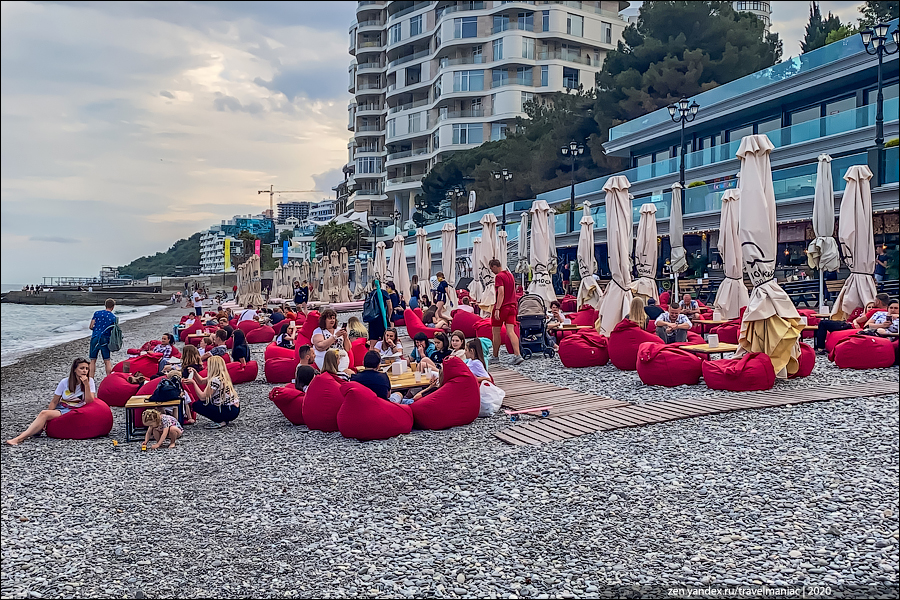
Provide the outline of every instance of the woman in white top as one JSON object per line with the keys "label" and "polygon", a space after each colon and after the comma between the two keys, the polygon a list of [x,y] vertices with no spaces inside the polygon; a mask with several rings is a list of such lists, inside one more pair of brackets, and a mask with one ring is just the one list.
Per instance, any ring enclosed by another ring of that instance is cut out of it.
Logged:
{"label": "woman in white top", "polygon": [[95,381],[88,376],[90,364],[88,360],[83,358],[78,358],[73,361],[68,377],[60,381],[50,402],[47,409],[40,412],[35,419],[23,433],[5,442],[10,445],[18,445],[28,438],[42,431],[48,422],[65,414],[72,410],[86,405],[95,399],[96,389]]}
{"label": "woman in white top", "polygon": [[398,336],[396,328],[390,328],[386,329],[383,339],[379,341],[375,344],[375,350],[379,352],[383,358],[389,358],[401,356],[403,350],[402,346],[397,339]]}
{"label": "woman in white top", "polygon": [[331,309],[325,309],[321,314],[319,318],[319,327],[315,329],[311,340],[315,353],[315,363],[321,372],[323,368],[323,362],[325,355],[328,350],[342,350],[349,349],[351,345],[348,333],[345,328],[337,329],[337,315],[335,311]]}

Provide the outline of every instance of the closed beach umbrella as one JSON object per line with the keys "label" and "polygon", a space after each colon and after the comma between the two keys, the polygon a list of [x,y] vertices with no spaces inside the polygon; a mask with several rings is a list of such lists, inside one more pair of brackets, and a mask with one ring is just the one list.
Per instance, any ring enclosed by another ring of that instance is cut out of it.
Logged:
{"label": "closed beach umbrella", "polygon": [[410,290],[410,280],[408,266],[405,253],[404,237],[398,233],[393,240],[393,244],[389,266],[389,280],[393,280],[397,290],[401,294],[401,298],[405,300],[409,300]]}
{"label": "closed beach umbrella", "polygon": [[581,281],[577,296],[577,304],[579,308],[586,304],[598,309],[602,299],[603,294],[596,276],[596,272],[598,268],[595,254],[594,235],[594,221],[591,214],[591,203],[586,201],[583,205],[583,215],[580,221],[580,229],[576,257]]}
{"label": "closed beach umbrella", "polygon": [[610,177],[602,189],[606,192],[607,226],[607,240],[609,263],[612,279],[608,285],[599,310],[601,322],[600,333],[607,336],[628,313],[633,295],[631,291],[631,271],[629,261],[632,239],[633,226],[631,201],[629,195],[630,181],[624,176]]}
{"label": "closed beach umbrella", "polygon": [[252,286],[250,299],[250,303],[257,305],[263,305],[265,302],[261,293],[261,272],[260,257],[257,255],[253,255],[250,260],[251,268],[251,278]]}
{"label": "closed beach umbrella", "polygon": [[528,260],[528,211],[522,212],[518,240],[518,259],[515,270],[519,274],[527,274],[530,268]]}
{"label": "closed beach umbrella", "polygon": [[798,370],[799,344],[802,327],[799,314],[790,298],[775,280],[777,245],[775,200],[769,155],[774,146],[765,134],[743,137],[736,155],[741,159],[739,217],[739,230],[744,268],[754,286],[741,325],[738,356],[748,352],[761,352],[770,356],[777,378],[785,378]]}
{"label": "closed beach umbrella", "polygon": [[739,317],[741,309],[749,304],[749,294],[743,279],[743,266],[741,244],[739,233],[740,200],[741,194],[740,189],[729,189],[723,194],[718,243],[717,247],[722,259],[725,278],[719,286],[714,303],[714,308],[721,313],[722,318],[729,320]]}
{"label": "closed beach umbrella", "polygon": [[311,261],[310,270],[310,283],[313,285],[310,293],[310,300],[320,301],[321,299],[319,286],[320,264],[322,259],[316,257]]}
{"label": "closed beach umbrella", "polygon": [[674,278],[674,284],[671,296],[672,299],[678,299],[678,274],[683,273],[688,267],[683,243],[682,184],[675,182],[672,187],[672,197],[669,222],[670,254],[670,268]]}
{"label": "closed beach umbrella", "polygon": [[548,271],[551,275],[556,273],[558,269],[558,258],[556,242],[556,235],[555,226],[556,222],[555,218],[557,211],[551,207],[548,214],[548,232],[549,248]]}
{"label": "closed beach umbrella", "polygon": [[431,242],[426,241],[426,258],[425,265],[427,276],[424,280],[420,276],[420,283],[424,283],[426,281],[430,279],[432,271],[432,246]]}
{"label": "closed beach umbrella", "polygon": [[273,270],[273,278],[272,283],[271,298],[281,298],[281,292],[282,276],[283,270],[281,265],[277,265]]}
{"label": "closed beach umbrella", "polygon": [[[386,252],[385,250],[386,246],[384,242],[378,242],[376,245],[376,250],[373,268],[373,277],[370,279],[376,279],[379,281],[381,289],[383,289],[387,280],[386,278],[387,272]],[[374,290],[374,283],[372,287]]]}
{"label": "closed beach umbrella", "polygon": [[639,277],[631,286],[632,292],[648,298],[652,297],[658,302],[658,290],[655,278],[657,268],[658,250],[656,215],[657,209],[654,203],[644,203],[640,209],[640,218],[638,226],[635,253],[635,267]]}
{"label": "closed beach umbrella", "polygon": [[366,265],[366,274],[365,276],[366,282],[364,290],[367,293],[374,289],[373,283],[375,270],[375,264],[373,256],[369,254]]}
{"label": "closed beach umbrella", "polygon": [[[441,233],[442,239],[441,269],[448,284],[448,293],[451,306],[458,306],[458,300],[456,294],[457,272],[456,274],[456,230],[454,224],[448,223],[442,227]],[[420,283],[427,285],[425,281]]]}
{"label": "closed beach umbrella", "polygon": [[858,307],[864,307],[868,301],[873,301],[877,292],[872,273],[875,266],[874,239],[872,224],[872,207],[870,181],[873,175],[867,166],[850,166],[844,177],[847,184],[841,203],[838,233],[845,261],[849,267],[850,272],[832,309],[832,318],[844,319]]}
{"label": "closed beach umbrella", "polygon": [[501,266],[503,270],[507,270],[508,266],[508,235],[505,230],[501,230],[498,234],[499,248],[500,252],[498,257],[501,262]]}
{"label": "closed beach umbrella", "polygon": [[468,287],[470,296],[480,307],[484,289],[479,276],[481,257],[481,250],[482,240],[480,237],[472,239],[472,254],[471,259],[473,267],[473,278]]}
{"label": "closed beach umbrella", "polygon": [[531,225],[530,262],[532,274],[532,280],[528,287],[528,293],[539,295],[544,299],[547,306],[553,301],[558,300],[553,288],[549,266],[551,260],[550,237],[550,229],[552,224],[550,220],[551,209],[545,200],[535,200],[530,211]]}
{"label": "closed beach umbrella", "polygon": [[428,254],[426,233],[424,228],[419,228],[416,232],[416,272],[419,282],[427,281],[430,276],[430,269],[428,263]]}
{"label": "closed beach umbrella", "polygon": [[354,296],[359,297],[363,291],[365,285],[363,280],[362,267],[362,261],[358,256],[354,263]]}
{"label": "closed beach umbrella", "polygon": [[819,293],[820,297],[819,301],[820,311],[824,312],[824,271],[836,271],[840,265],[840,259],[837,243],[833,236],[835,223],[833,179],[830,165],[831,157],[825,153],[818,157],[817,176],[815,189],[812,222],[815,238],[810,244],[807,251],[808,265],[812,268],[818,269],[820,285]]}
{"label": "closed beach umbrella", "polygon": [[332,251],[329,255],[325,280],[326,284],[326,299],[332,302],[337,302],[339,294],[340,266],[340,259],[337,251]]}
{"label": "closed beach umbrella", "polygon": [[481,286],[481,295],[479,299],[479,306],[486,312],[492,311],[496,298],[494,283],[495,276],[489,267],[490,261],[495,258],[500,259],[501,252],[505,253],[505,248],[501,251],[497,230],[497,219],[493,213],[487,213],[480,220],[482,227],[481,243],[477,262],[473,262],[473,266],[476,270],[476,277],[479,281]]}
{"label": "closed beach umbrella", "polygon": [[339,301],[342,302],[349,302],[351,298],[350,297],[349,278],[350,280],[349,263],[349,254],[346,247],[342,247],[339,254],[340,262],[340,278]]}

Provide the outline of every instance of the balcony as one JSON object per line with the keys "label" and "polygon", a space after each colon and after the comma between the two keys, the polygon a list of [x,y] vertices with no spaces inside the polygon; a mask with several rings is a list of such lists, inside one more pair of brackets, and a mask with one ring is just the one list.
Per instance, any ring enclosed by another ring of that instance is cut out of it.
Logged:
{"label": "balcony", "polygon": [[383,112],[384,107],[383,104],[377,103],[372,103],[368,104],[361,104],[356,107],[356,113],[357,115],[364,112],[370,112],[379,113]]}
{"label": "balcony", "polygon": [[384,147],[374,146],[363,146],[355,149],[354,154],[354,158],[355,158],[361,155],[366,155],[379,154],[384,151]]}
{"label": "balcony", "polygon": [[420,148],[416,149],[392,153],[387,155],[386,161],[398,160],[411,157],[427,155],[430,151],[426,148]]}
{"label": "balcony", "polygon": [[421,174],[415,175],[389,179],[385,180],[385,192],[386,192],[403,188],[412,188],[417,187],[425,176],[425,174]]}
{"label": "balcony", "polygon": [[416,11],[428,7],[432,2],[419,2],[407,8],[397,12],[393,14],[388,17],[388,22],[389,22]]}
{"label": "balcony", "polygon": [[430,104],[432,102],[428,99],[425,99],[389,108],[388,110],[388,114],[392,114],[416,108]]}
{"label": "balcony", "polygon": [[438,21],[445,15],[457,12],[460,12],[476,10],[481,10],[485,9],[484,2],[481,1],[475,2],[473,7],[453,5],[447,6],[437,10],[436,13],[436,21]]}
{"label": "balcony", "polygon": [[589,56],[574,55],[567,52],[551,51],[542,51],[536,54],[538,60],[561,60],[578,64],[583,64],[588,66],[601,67],[602,63],[594,60]]}
{"label": "balcony", "polygon": [[519,30],[532,32],[534,31],[534,27],[533,23],[506,22],[493,26],[491,30],[492,34],[500,33],[509,30]]}
{"label": "balcony", "polygon": [[471,64],[484,64],[488,62],[483,55],[473,56],[468,56],[450,59],[445,60],[446,66],[464,65]]}
{"label": "balcony", "polygon": [[449,111],[439,115],[439,120],[455,119],[460,118],[477,118],[492,115],[492,108],[479,108],[477,109],[473,109],[453,111]]}
{"label": "balcony", "polygon": [[427,56],[432,52],[428,49],[405,56],[401,57],[389,62],[387,66],[388,68],[392,68],[401,64],[404,64],[413,60],[419,59]]}
{"label": "balcony", "polygon": [[365,83],[360,83],[357,89],[360,92],[368,90],[376,90],[380,91],[384,90],[384,84],[380,82],[363,82]]}
{"label": "balcony", "polygon": [[360,42],[357,46],[357,53],[364,51],[377,51],[382,49],[384,45],[383,41],[377,40],[372,41],[366,41]]}
{"label": "balcony", "polygon": [[516,85],[530,87],[540,87],[539,85],[535,86],[533,77],[511,77],[496,81],[491,81],[491,89],[494,89],[511,85]]}
{"label": "balcony", "polygon": [[368,20],[361,21],[355,25],[359,30],[372,27],[377,28],[382,28],[385,22],[380,19],[370,19]]}
{"label": "balcony", "polygon": [[384,126],[379,124],[371,125],[373,124],[367,124],[365,125],[361,125],[355,128],[357,133],[368,132],[380,132],[384,130]]}
{"label": "balcony", "polygon": [[383,70],[384,66],[378,62],[370,62],[366,63],[361,63],[357,65],[357,72],[368,71]]}

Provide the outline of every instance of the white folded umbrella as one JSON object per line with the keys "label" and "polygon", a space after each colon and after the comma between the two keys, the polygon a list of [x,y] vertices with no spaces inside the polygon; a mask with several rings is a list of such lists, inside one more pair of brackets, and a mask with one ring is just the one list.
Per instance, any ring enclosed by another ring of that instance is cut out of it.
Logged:
{"label": "white folded umbrella", "polygon": [[551,235],[550,230],[553,225],[551,218],[551,210],[546,201],[537,200],[532,203],[531,214],[531,226],[530,263],[532,275],[532,280],[528,287],[528,293],[539,295],[544,299],[547,306],[557,299],[552,283],[552,276],[549,268],[552,259],[555,267],[555,246],[551,254]]}
{"label": "white folded umbrella", "polygon": [[720,222],[719,237],[717,247],[722,259],[725,277],[718,289],[713,308],[722,314],[723,319],[736,319],[740,314],[740,310],[749,304],[749,294],[743,279],[743,265],[739,227],[740,205],[740,189],[729,189],[723,194]]}
{"label": "white folded umbrella", "polygon": [[633,223],[631,202],[629,195],[630,181],[624,176],[615,176],[609,178],[603,188],[606,193],[607,225],[607,241],[609,264],[612,277],[604,295],[600,308],[600,333],[608,336],[619,322],[627,316],[633,296],[631,289],[631,273],[629,256],[632,244]]}
{"label": "white folded umbrella", "polygon": [[656,274],[658,257],[658,248],[656,214],[657,209],[654,203],[644,203],[640,209],[640,218],[638,227],[634,262],[639,278],[631,284],[632,292],[648,298],[653,298],[658,302],[658,289],[655,278]]}
{"label": "white folded umbrella", "polygon": [[875,262],[874,239],[872,223],[872,207],[870,181],[873,175],[867,166],[850,166],[843,178],[848,182],[841,202],[838,234],[845,261],[851,272],[846,280],[832,309],[832,318],[844,319],[858,307],[863,307],[875,298],[877,291],[873,277]]}
{"label": "white folded umbrella", "polygon": [[473,260],[473,267],[476,273],[475,277],[480,283],[480,295],[478,299],[478,303],[482,310],[489,314],[492,310],[496,300],[496,294],[494,284],[495,277],[489,266],[491,259],[500,259],[500,243],[497,234],[497,219],[493,213],[487,213],[480,220],[482,227],[482,234],[477,263]]}
{"label": "white folded umbrella", "polygon": [[[456,230],[454,225],[450,223],[446,223],[442,228],[441,233],[442,244],[441,263],[441,269],[448,284],[448,294],[451,306],[458,306],[458,299],[456,293],[457,276],[456,267]],[[427,282],[421,281],[420,285],[428,285]]]}

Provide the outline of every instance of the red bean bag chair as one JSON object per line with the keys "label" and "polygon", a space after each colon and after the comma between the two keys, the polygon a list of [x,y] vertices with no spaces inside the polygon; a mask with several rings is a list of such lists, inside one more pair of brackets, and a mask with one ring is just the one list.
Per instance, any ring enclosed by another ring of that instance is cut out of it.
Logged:
{"label": "red bean bag chair", "polygon": [[587,326],[594,326],[594,325],[599,317],[599,311],[589,305],[585,305],[575,313],[571,319],[573,324]]}
{"label": "red bean bag chair", "polygon": [[568,368],[578,368],[600,366],[606,365],[609,360],[609,356],[606,338],[592,329],[572,333],[560,342],[558,352],[563,365]]}
{"label": "red bean bag chair", "polygon": [[46,423],[46,433],[48,437],[59,439],[87,439],[105,436],[109,434],[113,426],[113,415],[108,405],[101,398],[95,398],[93,401],[80,408],[74,409],[63,415]]}
{"label": "red bean bag chair", "polygon": [[185,342],[188,335],[201,331],[205,328],[203,324],[200,320],[196,320],[194,324],[179,331],[179,341]]}
{"label": "red bean bag chair", "polygon": [[466,298],[471,298],[471,297],[467,289],[463,288],[464,289],[457,289],[456,292],[457,297],[460,303],[462,303],[463,299]]}
{"label": "red bean bag chair", "polygon": [[656,335],[642,329],[638,324],[631,321],[626,318],[615,326],[608,339],[608,349],[609,357],[614,366],[620,370],[626,370],[631,371],[636,370],[638,350],[641,344],[647,342],[662,344],[662,340]]}
{"label": "red bean bag chair", "polygon": [[[482,337],[492,340],[492,328],[490,319],[481,319],[476,326],[476,337]],[[514,352],[506,330],[507,325],[505,323],[501,328],[501,344],[505,346],[507,350],[511,354]],[[517,322],[514,329],[514,331],[521,341],[519,326]]]}
{"label": "red bean bag chair", "polygon": [[277,387],[272,389],[269,394],[269,398],[290,422],[295,425],[305,425],[302,412],[305,395],[302,391],[298,390],[292,385],[281,387]]}
{"label": "red bean bag chair", "polygon": [[404,319],[409,337],[413,338],[416,334],[420,332],[426,335],[429,339],[433,339],[435,334],[438,332],[443,331],[442,329],[426,327],[417,314],[412,310],[407,308],[404,312]]}
{"label": "red bean bag chair", "polygon": [[476,337],[476,326],[482,319],[474,314],[467,311],[460,310],[456,310],[453,314],[451,322],[451,330],[454,331],[458,330],[462,332],[467,339]]}
{"label": "red bean bag chair", "polygon": [[769,356],[763,353],[748,353],[738,359],[703,360],[701,367],[704,380],[709,389],[732,391],[759,391],[771,389],[774,385],[775,379],[774,368]]}
{"label": "red bean bag chair", "polygon": [[416,307],[413,311],[418,317],[421,321],[424,317],[424,313],[420,307]]}
{"label": "red bean bag chair", "polygon": [[829,355],[829,359],[833,361],[831,358],[831,354],[836,345],[842,341],[857,334],[861,330],[852,328],[845,330],[828,332],[826,337],[825,348]]}
{"label": "red bean bag chair", "polygon": [[257,361],[250,361],[245,365],[243,365],[239,362],[227,362],[227,369],[234,385],[254,381],[258,375],[258,365]]}
{"label": "red bean bag chair", "polygon": [[809,376],[815,367],[816,357],[815,351],[813,347],[802,342],[800,345],[799,367],[797,372],[788,376],[789,379],[796,378],[801,378]]}
{"label": "red bean bag chair", "polygon": [[128,374],[113,372],[103,379],[97,391],[97,396],[105,398],[106,403],[110,406],[123,407],[132,396],[136,395],[140,387],[138,384],[132,384],[127,381]]}
{"label": "red bean bag chair", "polygon": [[342,385],[343,402],[337,414],[337,422],[340,433],[347,438],[354,438],[360,441],[380,440],[410,433],[413,425],[413,416],[411,405],[396,404],[381,398],[368,388],[356,382],[350,382]]}
{"label": "red bean bag chair", "polygon": [[691,331],[687,331],[687,341],[683,345],[688,345],[703,344],[707,341],[700,335]]}
{"label": "red bean bag chair", "polygon": [[129,366],[129,374],[134,374],[141,373],[147,377],[155,375],[159,370],[159,363],[162,358],[162,353],[149,353],[127,359],[116,364],[113,368],[113,372],[124,372],[124,366],[127,362]]}
{"label": "red bean bag chair", "polygon": [[470,424],[477,418],[480,408],[480,392],[477,380],[462,360],[456,357],[449,357],[443,361],[443,383],[438,390],[411,404],[415,427],[419,429],[441,429]]}
{"label": "red bean bag chair", "polygon": [[[155,340],[151,340],[143,345],[138,349],[129,349],[126,351],[128,355],[135,356],[139,355],[142,352],[148,352],[157,345],[161,343],[161,341]],[[174,358],[181,358],[181,353],[177,346],[172,345],[170,355]]]}
{"label": "red bean bag chair", "polygon": [[260,322],[250,319],[241,321],[237,324],[237,328],[247,334],[261,327]]}
{"label": "red bean bag chair", "polygon": [[895,351],[891,340],[867,335],[852,335],[843,339],[835,345],[829,354],[829,359],[833,361],[839,368],[860,370],[882,368],[893,366],[895,359]]}
{"label": "red bean bag chair", "polygon": [[341,383],[335,377],[328,373],[322,373],[315,376],[307,389],[307,393],[303,401],[302,412],[303,421],[309,429],[331,432],[338,431],[337,414],[343,402],[344,398],[341,392]]}
{"label": "red bean bag chair", "polygon": [[297,352],[296,348],[285,348],[279,346],[273,342],[266,347],[264,353],[264,360],[267,361],[272,358],[297,358]]}
{"label": "red bean bag chair", "polygon": [[723,343],[737,344],[740,333],[741,321],[739,318],[732,320],[728,323],[713,327],[709,332],[719,336],[719,341]]}
{"label": "red bean bag chair", "polygon": [[276,334],[275,330],[269,326],[261,326],[246,333],[246,340],[249,344],[268,343],[274,339]]}
{"label": "red bean bag chair", "polygon": [[[366,338],[358,338],[351,342],[351,348],[348,353],[351,359],[352,364],[360,367],[363,365],[364,357],[369,350],[366,345],[368,341]],[[374,342],[372,346],[374,349]]]}
{"label": "red bean bag chair", "polygon": [[302,326],[298,332],[298,338],[295,342],[295,346],[298,348],[303,345],[311,345],[311,339],[316,328],[318,328],[318,323],[320,314],[316,311],[311,311],[308,315]]}
{"label": "red bean bag chair", "polygon": [[560,301],[560,310],[564,312],[574,312],[578,309],[577,305],[577,301],[576,297],[569,295],[565,295]]}
{"label": "red bean bag chair", "polygon": [[237,327],[238,319],[237,317],[233,317],[229,322],[229,324],[232,328],[236,328]]}
{"label": "red bean bag chair", "polygon": [[682,385],[697,385],[702,374],[700,357],[674,346],[652,342],[644,342],[639,347],[636,366],[637,372],[642,382],[647,385],[674,387]]}
{"label": "red bean bag chair", "polygon": [[665,291],[660,294],[658,305],[668,310],[669,301],[671,294],[669,291]]}
{"label": "red bean bag chair", "polygon": [[288,358],[282,357],[275,357],[265,360],[264,367],[265,378],[267,383],[282,384],[289,383],[294,379],[296,368],[299,362],[294,355]]}
{"label": "red bean bag chair", "polygon": [[406,326],[406,322],[404,318],[401,318],[394,321],[392,321],[391,326],[396,327],[404,327]]}

